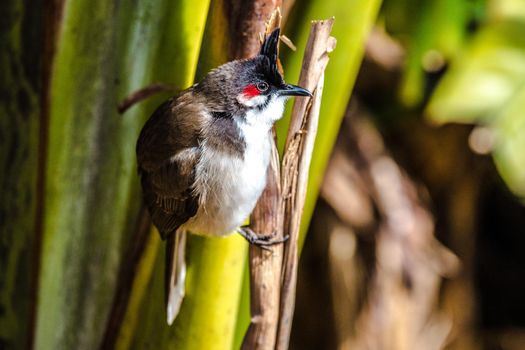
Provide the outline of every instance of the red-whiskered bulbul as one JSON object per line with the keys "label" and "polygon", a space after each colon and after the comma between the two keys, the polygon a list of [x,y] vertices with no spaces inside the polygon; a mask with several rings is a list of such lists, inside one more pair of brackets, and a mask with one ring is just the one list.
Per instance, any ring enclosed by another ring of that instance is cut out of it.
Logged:
{"label": "red-whiskered bulbul", "polygon": [[270,157],[273,123],[282,117],[285,100],[291,96],[312,96],[309,91],[301,87],[285,83],[278,69],[278,53],[279,29],[275,29],[265,40],[258,55],[250,59],[237,60],[224,64],[208,73],[201,82],[195,84],[164,103],[154,112],[141,131],[136,148],[139,169],[145,202],[153,223],[158,229],[163,239],[168,239],[167,262],[167,314],[168,324],[172,323],[178,312],[184,293],[185,266],[184,261],[185,231],[203,235],[224,236],[238,230],[250,243],[265,245],[283,242],[260,236],[241,226],[253,209],[265,186]]}

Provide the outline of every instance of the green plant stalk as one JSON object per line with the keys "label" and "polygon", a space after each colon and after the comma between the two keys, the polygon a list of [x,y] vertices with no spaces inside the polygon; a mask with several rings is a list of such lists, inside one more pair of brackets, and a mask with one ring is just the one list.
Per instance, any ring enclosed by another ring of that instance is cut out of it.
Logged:
{"label": "green plant stalk", "polygon": [[162,349],[166,348],[187,349],[231,349],[233,331],[236,321],[238,298],[240,291],[242,271],[244,267],[246,250],[244,239],[238,235],[234,235],[225,239],[194,236],[188,241],[188,264],[186,288],[186,295],[180,313],[171,327],[167,325],[165,320],[164,293],[164,272],[162,267],[165,257],[163,253],[158,254],[152,280],[146,292],[146,296],[139,314],[140,325],[135,331],[135,336],[131,344],[133,349],[141,349],[148,347]]}
{"label": "green plant stalk", "polygon": [[136,138],[144,119],[144,112],[139,108],[131,112],[130,118],[120,116],[115,112],[118,99],[133,88],[146,85],[151,78],[151,71],[143,68],[151,65],[152,53],[156,52],[158,29],[151,24],[157,22],[163,10],[161,1],[144,2],[129,1],[79,1],[65,1],[57,38],[56,49],[51,72],[50,93],[48,160],[46,170],[45,213],[35,345],[36,349],[53,349],[64,348],[87,349],[97,348],[101,339],[113,296],[109,291],[115,290],[116,276],[124,247],[139,206],[134,148]]}
{"label": "green plant stalk", "polygon": [[190,248],[190,256],[198,257],[198,264],[189,264],[188,269],[188,292],[186,304],[175,326],[177,337],[173,344],[179,349],[228,349],[232,346],[237,314],[238,300],[241,292],[242,278],[247,252],[247,243],[240,235],[236,234],[227,238],[210,238],[194,237],[191,243],[195,246],[195,250]]}

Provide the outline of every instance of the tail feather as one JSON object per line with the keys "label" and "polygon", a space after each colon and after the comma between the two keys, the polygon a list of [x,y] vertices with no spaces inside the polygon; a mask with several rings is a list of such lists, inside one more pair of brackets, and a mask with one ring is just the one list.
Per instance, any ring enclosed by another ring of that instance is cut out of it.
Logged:
{"label": "tail feather", "polygon": [[186,265],[185,260],[186,232],[182,230],[180,230],[169,236],[166,247],[166,276],[165,280],[166,286],[166,299],[167,321],[168,325],[172,324],[179,312],[185,292]]}

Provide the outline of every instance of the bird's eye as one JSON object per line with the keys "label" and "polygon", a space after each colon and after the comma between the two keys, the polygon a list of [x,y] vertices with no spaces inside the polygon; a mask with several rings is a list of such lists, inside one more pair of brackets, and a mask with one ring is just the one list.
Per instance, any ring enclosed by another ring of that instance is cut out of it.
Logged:
{"label": "bird's eye", "polygon": [[268,90],[269,86],[266,82],[258,82],[256,86],[257,88],[260,92],[264,92]]}

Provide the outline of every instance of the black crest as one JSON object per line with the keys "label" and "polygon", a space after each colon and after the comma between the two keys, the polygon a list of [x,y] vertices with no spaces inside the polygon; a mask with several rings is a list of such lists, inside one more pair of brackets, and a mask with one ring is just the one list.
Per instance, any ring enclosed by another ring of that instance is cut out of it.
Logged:
{"label": "black crest", "polygon": [[280,31],[280,28],[277,28],[269,34],[265,39],[261,47],[259,55],[266,57],[263,62],[265,74],[270,80],[276,83],[280,84],[284,83],[281,75],[278,69],[278,47]]}
{"label": "black crest", "polygon": [[273,65],[277,66],[278,50],[278,45],[280,32],[280,28],[276,28],[271,34],[266,37],[260,51],[260,55],[268,57]]}

